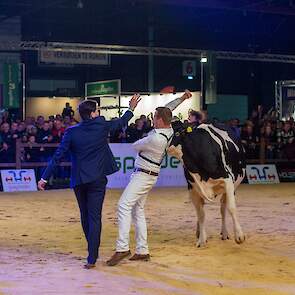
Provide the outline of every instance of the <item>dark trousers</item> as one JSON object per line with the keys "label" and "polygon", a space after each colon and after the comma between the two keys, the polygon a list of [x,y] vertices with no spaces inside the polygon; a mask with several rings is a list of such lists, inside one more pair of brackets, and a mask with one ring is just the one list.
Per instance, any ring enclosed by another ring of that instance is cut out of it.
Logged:
{"label": "dark trousers", "polygon": [[80,185],[76,186],[74,190],[78,203],[80,210],[82,227],[88,244],[88,257],[87,259],[88,263],[95,264],[98,257],[98,250],[100,245],[101,227],[101,215],[107,182],[107,178],[103,177],[93,182]]}

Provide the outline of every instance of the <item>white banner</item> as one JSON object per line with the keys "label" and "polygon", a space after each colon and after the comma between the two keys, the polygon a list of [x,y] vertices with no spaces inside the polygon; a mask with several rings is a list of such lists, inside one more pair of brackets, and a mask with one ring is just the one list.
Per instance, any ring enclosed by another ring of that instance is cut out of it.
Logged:
{"label": "white banner", "polygon": [[[126,144],[110,144],[110,146],[120,170],[114,174],[108,177],[108,188],[125,188],[129,182],[130,176],[134,169],[134,164],[136,155],[136,151],[132,148],[132,144]],[[183,171],[183,167],[179,160],[173,157],[166,156],[163,161],[159,177],[155,187],[183,186],[187,185],[184,175]]]}
{"label": "white banner", "polygon": [[39,52],[39,62],[42,63],[65,64],[84,64],[105,65],[109,65],[110,59],[109,60],[109,55],[105,54],[90,52],[84,51],[86,52],[77,52],[62,50],[49,50],[41,49]]}
{"label": "white banner", "polygon": [[279,179],[275,165],[247,165],[246,167],[246,171],[247,177],[249,184],[269,184],[280,183]]}
{"label": "white banner", "polygon": [[33,169],[23,169],[19,170],[1,170],[1,177],[2,181],[3,189],[4,192],[25,191],[37,191],[37,187],[36,182],[35,173]]}

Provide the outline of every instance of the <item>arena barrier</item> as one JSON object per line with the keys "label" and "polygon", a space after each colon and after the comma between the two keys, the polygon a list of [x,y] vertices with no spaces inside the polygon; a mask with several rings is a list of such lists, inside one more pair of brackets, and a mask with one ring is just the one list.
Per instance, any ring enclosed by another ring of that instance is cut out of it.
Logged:
{"label": "arena barrier", "polygon": [[[108,177],[108,188],[123,188],[128,184],[131,173],[134,169],[134,165],[136,153],[131,144],[125,143],[116,143],[110,145],[116,160],[119,170],[118,172]],[[156,186],[161,187],[178,186],[176,187],[186,186],[186,182],[184,177],[182,164],[176,158],[165,155],[164,159],[162,163],[161,172],[158,180]],[[291,182],[295,181],[295,160],[285,159],[265,159],[265,144],[262,139],[259,149],[259,159],[246,160],[248,164],[275,164],[277,168],[279,179],[284,182]],[[24,149],[29,147],[38,148],[55,148],[59,145],[57,143],[49,144],[33,144],[23,143],[19,140],[16,141],[16,154],[14,163],[0,163],[0,169],[26,169],[43,167],[47,166],[47,162],[25,162],[21,160],[21,156]],[[60,167],[67,167],[71,166],[71,162],[61,162]]]}

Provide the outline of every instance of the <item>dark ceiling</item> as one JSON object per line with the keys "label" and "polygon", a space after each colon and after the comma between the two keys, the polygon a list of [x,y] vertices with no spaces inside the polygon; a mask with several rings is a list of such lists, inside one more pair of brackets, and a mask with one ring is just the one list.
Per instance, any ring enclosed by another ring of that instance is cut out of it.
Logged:
{"label": "dark ceiling", "polygon": [[154,46],[241,51],[295,54],[295,36],[292,31],[295,26],[295,1],[289,0],[282,1],[214,0],[79,0],[0,0],[0,22],[10,17],[18,15],[22,17],[22,34],[24,40],[38,40],[132,45],[148,45],[148,28],[151,23],[154,29]]}

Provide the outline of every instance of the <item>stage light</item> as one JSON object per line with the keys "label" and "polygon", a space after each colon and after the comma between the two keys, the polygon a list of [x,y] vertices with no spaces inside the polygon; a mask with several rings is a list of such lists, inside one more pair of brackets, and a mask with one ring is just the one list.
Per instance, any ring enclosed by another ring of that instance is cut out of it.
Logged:
{"label": "stage light", "polygon": [[203,63],[207,63],[208,59],[207,61],[207,57],[201,57],[201,58],[200,62]]}
{"label": "stage light", "polygon": [[188,80],[193,80],[194,78],[194,77],[190,75],[188,76],[187,77]]}

